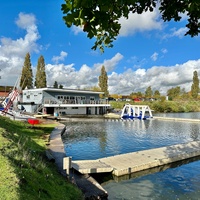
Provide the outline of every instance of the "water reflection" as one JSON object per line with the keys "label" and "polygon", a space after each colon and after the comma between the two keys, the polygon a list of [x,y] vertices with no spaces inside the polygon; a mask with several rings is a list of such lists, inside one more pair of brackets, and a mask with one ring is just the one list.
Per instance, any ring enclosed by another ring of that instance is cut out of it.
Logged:
{"label": "water reflection", "polygon": [[154,119],[150,120],[120,121],[106,121],[84,122],[79,123],[75,122],[66,122],[67,128],[66,132],[63,136],[63,142],[64,140],[66,154],[73,157],[74,160],[81,159],[81,160],[92,159],[96,159],[109,156],[153,148],[165,146],[192,141],[199,140],[200,132],[200,124],[196,123],[190,123],[169,121],[155,120]]}
{"label": "water reflection", "polygon": [[[63,137],[65,149],[67,156],[72,156],[72,160],[96,159],[104,157],[153,148],[199,140],[200,138],[200,124],[198,123],[171,121],[165,121],[153,119],[148,120],[120,121],[106,121],[84,122],[66,122],[67,130]],[[108,191],[110,200],[119,199],[170,199],[199,199],[200,195],[200,186],[199,182],[200,178],[200,165],[200,161],[197,161],[179,166],[179,163],[174,169],[172,165],[163,167],[156,170],[156,168],[149,172],[141,172],[144,174],[133,174],[127,177],[114,178],[114,179],[103,183],[104,188]],[[184,118],[189,118],[184,114]],[[193,115],[190,112],[189,115]]]}
{"label": "water reflection", "polygon": [[106,183],[102,184],[104,188],[108,191],[109,196],[109,200],[121,199],[125,199],[130,200],[128,199],[149,200],[149,199],[156,200],[161,200],[159,199],[170,200],[179,199],[183,200],[187,199],[194,200],[199,200],[200,194],[200,186],[199,182],[200,178],[200,173],[198,169],[200,165],[200,161],[196,161],[191,163],[182,165],[176,168],[172,168],[164,169],[164,171],[154,172],[152,170],[152,174],[146,174],[148,175],[143,174],[142,176],[134,177],[128,180],[120,180],[120,182],[111,181]]}

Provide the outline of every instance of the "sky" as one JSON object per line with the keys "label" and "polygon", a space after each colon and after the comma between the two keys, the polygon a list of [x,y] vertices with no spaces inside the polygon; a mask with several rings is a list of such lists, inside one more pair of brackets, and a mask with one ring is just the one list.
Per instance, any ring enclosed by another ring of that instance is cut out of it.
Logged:
{"label": "sky", "polygon": [[168,89],[179,86],[190,92],[193,79],[193,72],[197,71],[200,79],[200,37],[184,36],[186,30],[187,17],[185,14],[180,22],[163,22],[157,9],[153,12],[147,12],[140,15],[134,14],[130,14],[128,20],[121,17],[120,21],[122,26],[119,35],[113,44],[114,48],[106,48],[103,54],[98,50],[94,51],[91,49],[94,44],[95,40],[87,38],[86,34],[82,31],[81,27],[74,27],[68,28],[62,19],[64,15],[61,10],[61,6],[65,0],[8,0],[6,1],[1,1],[0,12],[0,81],[0,85],[5,86],[11,86],[15,85],[21,74],[26,54],[30,52],[33,75],[35,76],[38,58],[42,55],[45,60],[45,67],[48,87],[52,87],[55,81],[69,89],[80,89],[91,88],[98,85],[98,78],[101,72],[101,68],[104,64],[108,77],[108,89],[110,94],[117,94],[128,95],[134,92],[144,92],[150,86],[153,91],[158,90],[162,95],[166,95]]}

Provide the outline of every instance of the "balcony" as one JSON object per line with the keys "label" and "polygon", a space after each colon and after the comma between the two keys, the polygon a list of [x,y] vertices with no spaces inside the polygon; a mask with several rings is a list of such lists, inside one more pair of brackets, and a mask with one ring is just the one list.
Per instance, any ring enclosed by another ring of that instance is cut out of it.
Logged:
{"label": "balcony", "polygon": [[94,100],[82,100],[76,99],[78,100],[72,99],[67,100],[69,99],[61,100],[59,100],[55,98],[45,98],[44,100],[44,104],[48,104],[52,105],[59,104],[59,105],[62,104],[66,104],[64,105],[69,104],[77,105],[86,104],[96,104],[98,105],[101,104],[99,105],[104,104],[109,104],[109,101],[104,99]]}

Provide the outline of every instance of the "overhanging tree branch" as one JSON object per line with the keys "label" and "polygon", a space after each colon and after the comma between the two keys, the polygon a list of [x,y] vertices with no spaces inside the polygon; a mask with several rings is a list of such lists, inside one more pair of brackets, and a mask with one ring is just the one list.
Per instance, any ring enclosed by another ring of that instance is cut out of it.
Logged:
{"label": "overhanging tree branch", "polygon": [[128,13],[133,13],[142,14],[143,12],[150,11],[152,12],[157,6],[161,14],[161,18],[165,21],[172,21],[170,20],[178,21],[182,18],[181,14],[186,13],[188,17],[188,22],[186,26],[188,30],[185,35],[197,36],[200,32],[200,1],[188,0],[65,0],[65,4],[63,4],[61,9],[64,15],[63,18],[67,27],[71,27],[73,25],[77,26],[81,26],[86,33],[87,33],[87,37],[91,39],[94,38],[96,39],[95,43],[92,49],[95,50],[98,48],[104,53],[104,47],[113,47],[113,42],[119,34],[119,31],[121,27],[119,20],[122,17],[128,18]]}

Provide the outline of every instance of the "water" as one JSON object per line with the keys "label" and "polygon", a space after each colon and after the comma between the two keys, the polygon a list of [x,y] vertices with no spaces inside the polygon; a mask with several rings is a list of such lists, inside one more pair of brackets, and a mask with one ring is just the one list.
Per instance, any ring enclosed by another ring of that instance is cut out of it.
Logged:
{"label": "water", "polygon": [[[200,123],[166,121],[158,120],[154,120],[116,121],[106,121],[84,122],[79,122],[67,123],[67,133],[64,138],[65,149],[67,156],[72,156],[72,160],[84,160],[93,159],[142,150],[198,140],[200,139]],[[113,179],[102,183],[103,186],[108,192],[110,200],[119,199],[150,199],[154,200],[161,199],[200,199],[200,162],[199,160],[173,168],[166,167],[165,170],[158,169],[154,171],[145,172],[128,178],[127,176]],[[158,116],[190,118],[198,118],[200,117],[199,113],[183,113],[181,114],[160,114]]]}

